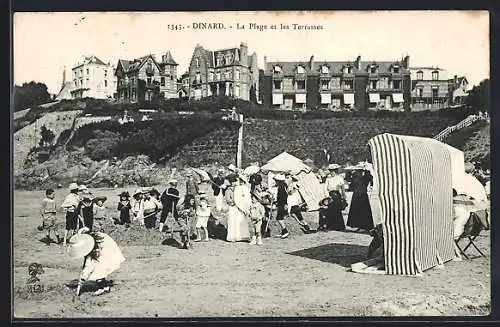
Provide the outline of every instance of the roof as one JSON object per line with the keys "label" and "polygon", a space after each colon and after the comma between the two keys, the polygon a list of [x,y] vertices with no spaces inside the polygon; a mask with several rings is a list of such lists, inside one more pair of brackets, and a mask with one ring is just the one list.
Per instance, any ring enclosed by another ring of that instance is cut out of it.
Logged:
{"label": "roof", "polygon": [[281,67],[283,74],[287,75],[291,74],[295,74],[295,69],[296,71],[297,66],[301,65],[305,69],[306,73],[312,72],[309,66],[309,62],[305,61],[276,61],[274,62],[269,62],[267,63],[265,68],[267,72],[272,71],[273,67],[277,65]]}
{"label": "roof", "polygon": [[71,91],[73,90],[74,86],[73,87],[73,82],[65,82],[61,89],[57,95],[55,99],[58,100],[68,99],[72,99]]}
{"label": "roof", "polygon": [[362,71],[366,72],[370,66],[374,64],[378,66],[379,68],[379,72],[385,73],[385,72],[389,73],[390,72],[392,67],[397,65],[398,66],[403,67],[403,63],[399,61],[374,61],[370,62],[366,61],[362,63],[362,68],[361,66]]}
{"label": "roof", "polygon": [[90,64],[107,65],[105,66],[109,65],[107,64],[97,57],[93,55],[92,55],[88,57],[84,57],[84,61],[76,65],[73,69],[79,67],[83,65]]}
{"label": "roof", "polygon": [[147,55],[137,59],[131,60],[127,60],[119,59],[119,64],[117,65],[117,69],[120,64],[121,64],[125,73],[127,73],[136,70],[141,67],[148,58],[151,58],[156,65],[158,66],[158,64],[155,59],[152,55]]}
{"label": "roof", "polygon": [[410,70],[432,70],[442,71],[446,70],[438,67],[422,66],[420,67],[410,67]]}
{"label": "roof", "polygon": [[306,70],[306,74],[312,71],[317,72],[321,72],[321,67],[325,65],[329,67],[330,71],[334,73],[341,73],[342,69],[347,66],[351,66],[353,68],[353,72],[366,72],[369,66],[374,64],[379,66],[379,72],[391,72],[391,66],[398,65],[403,68],[403,63],[400,61],[361,61],[361,66],[359,71],[356,66],[356,61],[331,61],[313,60],[313,69],[311,70],[309,66],[309,61],[274,61],[266,63],[265,71],[270,72],[275,65],[281,66],[284,74],[289,75],[295,74],[295,70],[298,65],[302,65]]}
{"label": "roof", "polygon": [[162,63],[170,65],[178,65],[175,60],[174,60],[172,55],[170,51],[167,51],[167,52],[164,57]]}

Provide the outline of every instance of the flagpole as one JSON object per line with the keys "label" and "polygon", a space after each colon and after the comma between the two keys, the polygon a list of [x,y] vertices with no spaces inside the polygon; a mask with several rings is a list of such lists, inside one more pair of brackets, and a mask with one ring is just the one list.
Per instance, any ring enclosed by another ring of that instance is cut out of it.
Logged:
{"label": "flagpole", "polygon": [[243,114],[240,114],[239,117],[239,121],[241,124],[239,129],[238,142],[237,154],[236,163],[237,168],[241,168],[242,162],[242,157],[243,137]]}

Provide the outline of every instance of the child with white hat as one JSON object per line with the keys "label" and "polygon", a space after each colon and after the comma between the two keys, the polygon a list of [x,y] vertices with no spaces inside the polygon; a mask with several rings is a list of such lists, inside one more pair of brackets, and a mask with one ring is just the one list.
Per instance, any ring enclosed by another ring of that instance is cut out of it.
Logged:
{"label": "child with white hat", "polygon": [[140,226],[144,226],[144,197],[143,188],[138,188],[133,195],[133,199],[135,200],[132,206],[132,211],[134,216],[133,220],[135,221],[139,221]]}
{"label": "child with white hat", "polygon": [[100,232],[89,232],[88,228],[81,228],[78,233],[70,238],[67,252],[70,258],[75,259],[84,258],[83,268],[80,274],[76,295],[80,295],[81,288],[87,280],[96,281],[98,289],[94,293],[94,295],[100,295],[111,291],[106,279],[109,275],[118,269],[125,259],[120,249],[114,240],[107,234]]}
{"label": "child with white hat", "polygon": [[66,197],[61,206],[66,212],[66,220],[65,233],[63,243],[65,246],[68,238],[72,234],[78,229],[79,221],[78,213],[77,209],[79,205],[81,199],[78,193],[78,188],[79,188],[77,183],[72,183],[69,185],[69,189],[70,193]]}

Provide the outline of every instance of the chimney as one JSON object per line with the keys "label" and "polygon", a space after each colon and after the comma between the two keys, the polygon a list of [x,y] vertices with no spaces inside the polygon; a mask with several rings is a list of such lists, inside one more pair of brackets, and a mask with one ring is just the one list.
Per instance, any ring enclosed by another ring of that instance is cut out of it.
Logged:
{"label": "chimney", "polygon": [[355,65],[356,63],[356,68],[359,70],[361,70],[361,56],[358,55],[356,59]]}
{"label": "chimney", "polygon": [[264,56],[263,62],[263,66],[265,70],[266,69],[267,61],[267,56]]}
{"label": "chimney", "polygon": [[310,70],[313,70],[314,61],[314,57],[313,54],[310,58],[309,62],[309,66]]}
{"label": "chimney", "polygon": [[454,83],[457,84],[458,82],[458,76],[456,75],[454,75]]}
{"label": "chimney", "polygon": [[409,59],[410,59],[408,55],[406,55],[403,60],[403,64],[404,68],[409,69],[409,65],[410,65]]}

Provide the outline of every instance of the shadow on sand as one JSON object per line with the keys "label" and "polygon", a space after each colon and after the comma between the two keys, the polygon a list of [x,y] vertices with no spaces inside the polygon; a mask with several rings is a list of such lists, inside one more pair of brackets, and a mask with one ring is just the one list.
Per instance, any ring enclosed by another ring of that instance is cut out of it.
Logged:
{"label": "shadow on sand", "polygon": [[368,251],[368,247],[359,245],[333,243],[287,253],[287,254],[321,261],[336,264],[346,268],[350,268],[351,264],[365,260]]}
{"label": "shadow on sand", "polygon": [[[89,292],[93,292],[97,290],[98,289],[97,284],[95,281],[89,280],[82,285],[81,290],[80,289],[81,294]],[[76,289],[78,285],[78,279],[74,279],[64,285],[70,289],[72,289],[76,290]],[[109,286],[110,287],[114,285],[114,281],[112,280],[106,280],[106,282],[105,286]]]}

